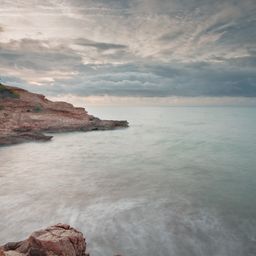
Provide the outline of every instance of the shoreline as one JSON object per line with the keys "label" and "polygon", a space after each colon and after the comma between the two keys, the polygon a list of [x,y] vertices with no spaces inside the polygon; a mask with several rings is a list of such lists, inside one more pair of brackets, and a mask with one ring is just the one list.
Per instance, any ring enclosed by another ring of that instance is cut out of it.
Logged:
{"label": "shoreline", "polygon": [[47,99],[44,95],[32,93],[20,88],[3,85],[1,83],[0,98],[0,146],[5,146],[22,143],[30,141],[49,141],[54,137],[51,135],[45,135],[45,133],[56,133],[82,131],[80,132],[111,130],[129,127],[129,123],[125,120],[120,121],[114,120],[103,120],[88,114],[84,108],[75,107],[71,104],[64,102],[54,102]]}

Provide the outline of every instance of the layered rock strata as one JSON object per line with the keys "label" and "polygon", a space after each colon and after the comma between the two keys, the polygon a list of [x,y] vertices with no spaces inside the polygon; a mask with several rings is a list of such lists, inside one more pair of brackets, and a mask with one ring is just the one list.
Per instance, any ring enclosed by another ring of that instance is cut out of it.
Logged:
{"label": "layered rock strata", "polygon": [[27,141],[46,141],[51,140],[52,136],[48,136],[43,133],[49,133],[73,131],[82,131],[107,130],[128,127],[128,121],[103,120],[88,114],[84,108],[79,108],[75,107],[71,104],[64,102],[54,102],[47,99],[44,95],[32,93],[22,89],[15,87],[1,85],[0,90],[0,145],[6,145],[24,142]]}

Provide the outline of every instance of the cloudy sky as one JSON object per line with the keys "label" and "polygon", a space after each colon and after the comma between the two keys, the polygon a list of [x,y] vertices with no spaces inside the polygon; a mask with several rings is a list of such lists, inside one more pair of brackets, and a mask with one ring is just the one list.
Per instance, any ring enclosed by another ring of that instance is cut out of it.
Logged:
{"label": "cloudy sky", "polygon": [[170,97],[216,98],[243,97],[249,101],[256,96],[256,0],[43,0],[0,0],[0,75],[3,82],[46,94],[51,96],[94,97],[155,98],[163,99]]}

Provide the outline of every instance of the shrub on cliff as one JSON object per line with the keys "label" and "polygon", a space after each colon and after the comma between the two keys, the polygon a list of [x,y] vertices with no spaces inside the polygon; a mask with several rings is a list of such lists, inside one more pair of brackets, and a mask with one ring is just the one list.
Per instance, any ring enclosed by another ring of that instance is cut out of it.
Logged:
{"label": "shrub on cliff", "polygon": [[0,83],[0,98],[9,98],[7,97],[12,98],[19,98],[19,94],[17,93],[12,89],[8,89],[7,87]]}
{"label": "shrub on cliff", "polygon": [[38,104],[34,107],[33,111],[37,113],[41,112],[42,110],[42,108],[40,104]]}

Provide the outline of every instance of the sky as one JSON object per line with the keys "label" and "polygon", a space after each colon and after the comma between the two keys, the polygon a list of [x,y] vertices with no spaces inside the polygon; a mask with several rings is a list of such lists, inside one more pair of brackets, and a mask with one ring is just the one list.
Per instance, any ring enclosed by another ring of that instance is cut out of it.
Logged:
{"label": "sky", "polygon": [[78,101],[79,97],[93,101],[108,101],[117,102],[119,98],[131,105],[131,99],[148,102],[153,101],[174,103],[180,99],[189,98],[193,102],[220,102],[219,99],[229,102],[256,102],[256,0],[65,0],[0,0],[0,77],[4,83],[43,93],[53,98],[63,98]]}

